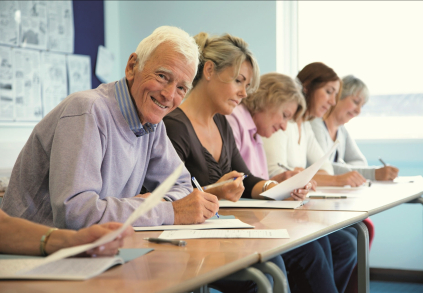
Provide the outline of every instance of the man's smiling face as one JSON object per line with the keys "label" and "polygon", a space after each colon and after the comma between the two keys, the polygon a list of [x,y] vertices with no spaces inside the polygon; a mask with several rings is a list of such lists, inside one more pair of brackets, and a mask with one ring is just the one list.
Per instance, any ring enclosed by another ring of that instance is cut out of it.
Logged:
{"label": "man's smiling face", "polygon": [[129,58],[125,72],[129,90],[132,97],[135,103],[140,120],[142,124],[148,123],[157,124],[163,119],[163,117],[180,105],[185,95],[189,90],[195,75],[195,69],[194,62],[188,62],[184,56],[173,49],[173,44],[164,42],[157,47],[147,60],[141,72],[138,68],[139,66],[135,52]]}

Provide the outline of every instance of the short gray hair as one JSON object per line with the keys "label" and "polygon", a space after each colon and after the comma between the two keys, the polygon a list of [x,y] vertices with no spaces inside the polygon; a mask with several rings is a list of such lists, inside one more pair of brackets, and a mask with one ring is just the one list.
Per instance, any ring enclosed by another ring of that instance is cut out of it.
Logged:
{"label": "short gray hair", "polygon": [[171,42],[174,46],[175,51],[183,55],[188,63],[188,65],[192,63],[195,67],[195,72],[196,74],[199,62],[199,50],[197,45],[193,37],[189,36],[189,34],[181,29],[176,27],[168,26],[162,26],[154,30],[152,34],[142,40],[139,44],[135,52],[137,55],[137,60],[139,63],[139,70],[142,71],[146,62],[150,56],[159,45],[165,42]]}
{"label": "short gray hair", "polygon": [[349,96],[358,96],[364,99],[365,103],[367,103],[369,99],[369,91],[366,85],[363,81],[356,77],[352,75],[347,75],[342,79],[343,83],[343,87],[342,92],[340,99],[341,100],[342,100]]}

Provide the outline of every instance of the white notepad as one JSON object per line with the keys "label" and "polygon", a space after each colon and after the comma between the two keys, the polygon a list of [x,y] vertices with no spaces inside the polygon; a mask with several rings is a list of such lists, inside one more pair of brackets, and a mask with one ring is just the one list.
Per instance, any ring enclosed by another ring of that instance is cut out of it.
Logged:
{"label": "white notepad", "polygon": [[225,200],[220,200],[219,203],[220,208],[261,208],[284,209],[294,209],[299,207],[302,205],[302,201],[286,201],[264,200],[240,200],[236,202],[229,201]]}
{"label": "white notepad", "polygon": [[250,230],[222,230],[183,230],[169,231],[165,231],[158,237],[164,239],[186,239],[209,238],[289,238],[289,235],[286,229],[278,229],[256,230],[258,229]]}
{"label": "white notepad", "polygon": [[254,228],[254,226],[247,224],[243,222],[238,219],[207,219],[204,223],[200,224],[186,225],[166,225],[147,227],[134,227],[134,231],[145,231],[166,230],[196,230],[213,229],[242,228]]}
{"label": "white notepad", "polygon": [[122,258],[114,256],[114,257],[82,258],[72,258],[62,259],[57,261],[45,263],[43,258],[6,259],[0,260],[0,279],[38,279],[61,280],[85,280],[100,274],[112,266],[125,263]]}

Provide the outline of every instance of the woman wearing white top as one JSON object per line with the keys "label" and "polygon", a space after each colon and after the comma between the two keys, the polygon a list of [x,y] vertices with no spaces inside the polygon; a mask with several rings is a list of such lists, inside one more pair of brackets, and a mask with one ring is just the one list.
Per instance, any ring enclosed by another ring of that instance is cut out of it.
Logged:
{"label": "woman wearing white top", "polygon": [[332,146],[335,140],[340,141],[336,151],[328,158],[332,163],[335,174],[343,174],[350,171],[355,170],[367,179],[374,180],[393,180],[398,174],[398,169],[392,166],[376,167],[368,167],[367,160],[361,152],[354,140],[349,134],[344,124],[360,114],[362,106],[369,100],[369,94],[366,85],[359,79],[351,75],[349,75],[343,78],[343,87],[341,96],[339,102],[328,113],[323,119],[315,119],[311,121],[311,125],[317,140],[324,152],[328,151]]}

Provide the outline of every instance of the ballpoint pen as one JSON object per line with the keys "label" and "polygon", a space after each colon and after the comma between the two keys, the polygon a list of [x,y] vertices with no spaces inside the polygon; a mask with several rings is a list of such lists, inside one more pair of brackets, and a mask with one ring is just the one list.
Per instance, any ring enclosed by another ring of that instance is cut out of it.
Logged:
{"label": "ballpoint pen", "polygon": [[385,168],[387,165],[382,159],[382,158],[379,157],[379,161],[384,165]]}
{"label": "ballpoint pen", "polygon": [[317,195],[310,195],[309,198],[314,199],[345,199],[348,197],[344,195],[340,196],[333,196]]}
{"label": "ballpoint pen", "polygon": [[160,239],[162,238],[144,238],[144,240],[155,243],[169,243],[174,245],[183,247],[186,246],[186,241],[180,240]]}
{"label": "ballpoint pen", "polygon": [[[235,178],[227,180],[222,182],[216,183],[209,185],[203,187],[203,190],[206,190],[212,188],[221,186],[227,183],[228,183],[232,182],[238,178],[239,177],[235,177]],[[249,175],[243,175],[242,178],[242,180],[246,178]]]}
{"label": "ballpoint pen", "polygon": [[[199,191],[200,190],[201,192],[205,192],[204,191],[201,186],[198,182],[195,177],[192,177],[192,180],[193,182]],[[216,218],[220,218],[221,217],[219,215],[217,211],[215,215],[218,217]]]}
{"label": "ballpoint pen", "polygon": [[279,167],[281,167],[289,171],[293,171],[294,169],[294,168],[286,166],[280,163],[277,163]]}

